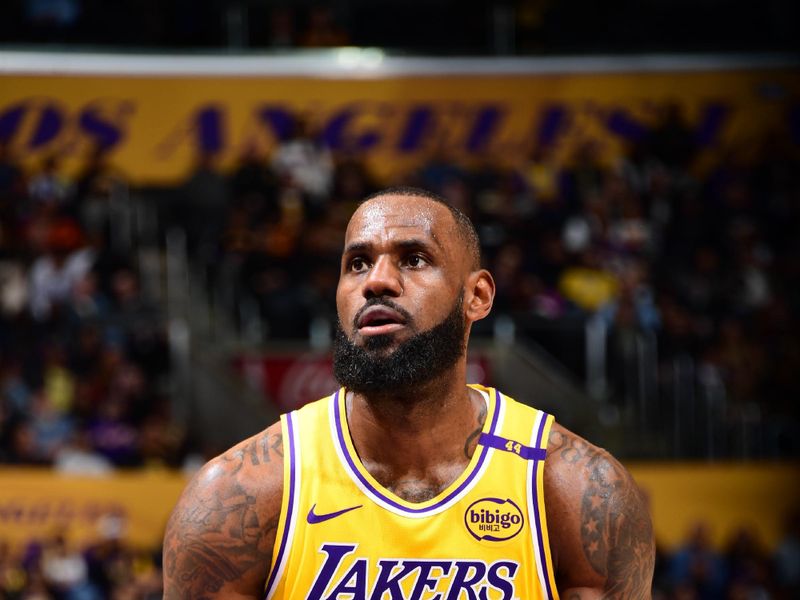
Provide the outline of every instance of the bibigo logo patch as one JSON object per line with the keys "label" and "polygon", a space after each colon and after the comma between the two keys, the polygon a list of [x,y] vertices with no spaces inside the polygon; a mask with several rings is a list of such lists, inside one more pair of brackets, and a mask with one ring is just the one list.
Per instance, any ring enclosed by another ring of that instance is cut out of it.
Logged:
{"label": "bibigo logo patch", "polygon": [[467,509],[464,517],[465,525],[470,534],[478,540],[484,540],[497,542],[510,539],[517,535],[524,527],[524,518],[519,506],[510,499],[488,498],[483,498],[471,504]]}

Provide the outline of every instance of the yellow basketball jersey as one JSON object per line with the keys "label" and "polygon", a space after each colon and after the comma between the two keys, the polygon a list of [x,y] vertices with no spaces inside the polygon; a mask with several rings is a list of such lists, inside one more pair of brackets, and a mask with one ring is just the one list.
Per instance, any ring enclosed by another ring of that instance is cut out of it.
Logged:
{"label": "yellow basketball jersey", "polygon": [[437,497],[422,503],[409,503],[380,485],[362,465],[354,449],[347,422],[344,390],[281,417],[284,439],[284,492],[272,563],[264,592],[267,599],[360,600],[489,600],[509,599],[546,600],[558,598],[550,555],[543,500],[543,467],[552,416],[521,404],[491,388],[473,385],[487,399],[487,416],[476,451],[464,473]]}

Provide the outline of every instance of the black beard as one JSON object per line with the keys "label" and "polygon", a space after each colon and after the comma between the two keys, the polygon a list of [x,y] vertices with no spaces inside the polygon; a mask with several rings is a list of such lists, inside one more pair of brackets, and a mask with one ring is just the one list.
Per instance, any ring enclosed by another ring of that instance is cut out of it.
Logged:
{"label": "black beard", "polygon": [[405,393],[431,381],[452,367],[464,354],[466,325],[462,310],[463,291],[451,311],[443,321],[426,331],[418,333],[402,343],[388,355],[381,352],[392,343],[392,334],[374,336],[366,340],[365,347],[356,346],[346,335],[338,323],[333,348],[333,364],[334,376],[340,384],[357,393],[368,394]]}

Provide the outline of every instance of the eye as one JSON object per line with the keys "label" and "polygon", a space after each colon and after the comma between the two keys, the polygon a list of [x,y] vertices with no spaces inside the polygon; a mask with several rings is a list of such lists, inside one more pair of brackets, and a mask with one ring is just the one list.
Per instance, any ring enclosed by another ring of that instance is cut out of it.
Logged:
{"label": "eye", "polygon": [[352,272],[362,272],[367,268],[367,264],[365,260],[361,257],[355,257],[350,261],[349,266],[349,270]]}
{"label": "eye", "polygon": [[408,267],[415,268],[419,268],[427,264],[427,262],[425,258],[417,254],[411,254],[406,259],[406,263]]}

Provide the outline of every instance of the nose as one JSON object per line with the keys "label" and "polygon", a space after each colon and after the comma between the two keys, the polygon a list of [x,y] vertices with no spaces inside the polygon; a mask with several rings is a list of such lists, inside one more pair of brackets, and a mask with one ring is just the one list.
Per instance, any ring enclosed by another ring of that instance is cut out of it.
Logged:
{"label": "nose", "polygon": [[393,262],[391,258],[387,256],[380,256],[370,269],[364,281],[362,292],[365,298],[384,296],[397,297],[402,293],[403,287],[400,270]]}

